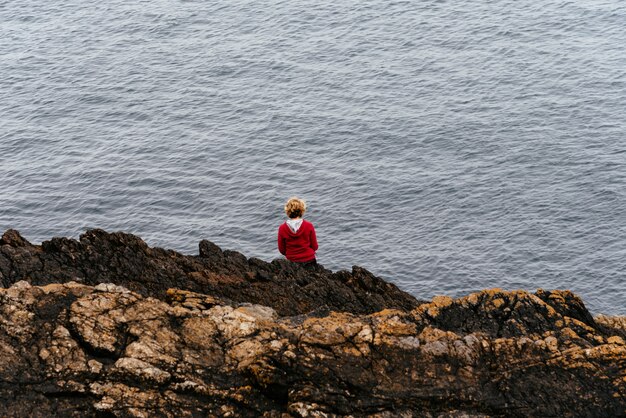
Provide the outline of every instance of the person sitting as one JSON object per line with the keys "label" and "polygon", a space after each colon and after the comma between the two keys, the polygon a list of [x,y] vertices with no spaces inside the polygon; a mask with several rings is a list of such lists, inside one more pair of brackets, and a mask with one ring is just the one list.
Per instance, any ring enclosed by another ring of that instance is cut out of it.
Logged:
{"label": "person sitting", "polygon": [[278,230],[278,249],[288,260],[309,265],[313,265],[317,263],[315,253],[318,247],[314,225],[302,218],[306,210],[306,202],[300,198],[292,197],[287,202],[284,208],[285,212],[289,219],[281,225]]}

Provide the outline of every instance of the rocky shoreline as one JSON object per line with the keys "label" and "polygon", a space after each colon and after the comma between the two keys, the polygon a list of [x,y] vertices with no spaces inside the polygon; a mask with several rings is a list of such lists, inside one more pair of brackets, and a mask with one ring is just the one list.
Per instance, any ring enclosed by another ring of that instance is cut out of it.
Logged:
{"label": "rocky shoreline", "polygon": [[517,291],[487,290],[459,298],[437,297],[430,301],[420,301],[360,267],[334,273],[321,267],[307,269],[280,259],[269,263],[201,241],[197,257],[149,246],[131,234],[89,230],[78,239],[54,238],[39,245],[32,245],[16,231],[8,230],[0,241],[0,416],[57,416],[182,417],[186,416],[357,417],[626,416],[626,318],[591,315],[577,296],[567,291]]}

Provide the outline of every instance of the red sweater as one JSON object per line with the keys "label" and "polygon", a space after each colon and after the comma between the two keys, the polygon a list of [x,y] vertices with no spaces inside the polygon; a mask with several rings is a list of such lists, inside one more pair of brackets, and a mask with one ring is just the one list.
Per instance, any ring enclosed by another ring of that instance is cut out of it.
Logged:
{"label": "red sweater", "polygon": [[303,219],[301,226],[295,234],[285,222],[279,227],[278,234],[278,248],[281,254],[285,255],[288,260],[296,262],[306,262],[315,259],[315,252],[318,248],[315,230],[312,223]]}

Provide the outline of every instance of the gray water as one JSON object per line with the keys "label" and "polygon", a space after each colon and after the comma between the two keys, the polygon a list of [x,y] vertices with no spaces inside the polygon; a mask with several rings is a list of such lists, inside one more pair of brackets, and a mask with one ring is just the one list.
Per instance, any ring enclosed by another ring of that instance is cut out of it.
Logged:
{"label": "gray water", "polygon": [[626,5],[622,0],[430,1],[284,1],[2,0],[0,10],[0,229],[15,228],[34,243],[56,236],[75,237],[92,227],[133,232],[152,244],[196,255],[201,238],[268,261],[279,256],[275,241],[285,199],[295,194],[309,201],[308,219],[316,225],[320,247],[317,260],[333,270],[362,265],[422,299],[441,294],[457,296],[488,287],[511,289],[570,289],[581,295],[593,313],[625,314],[626,216]]}

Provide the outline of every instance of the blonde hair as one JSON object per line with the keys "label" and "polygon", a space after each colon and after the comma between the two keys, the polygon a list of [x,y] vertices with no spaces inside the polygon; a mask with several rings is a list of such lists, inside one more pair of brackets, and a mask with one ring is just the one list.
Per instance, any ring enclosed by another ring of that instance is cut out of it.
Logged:
{"label": "blonde hair", "polygon": [[284,208],[285,212],[289,218],[295,218],[302,217],[306,210],[306,203],[304,200],[297,197],[291,197],[286,203]]}

